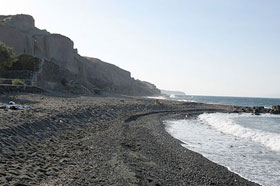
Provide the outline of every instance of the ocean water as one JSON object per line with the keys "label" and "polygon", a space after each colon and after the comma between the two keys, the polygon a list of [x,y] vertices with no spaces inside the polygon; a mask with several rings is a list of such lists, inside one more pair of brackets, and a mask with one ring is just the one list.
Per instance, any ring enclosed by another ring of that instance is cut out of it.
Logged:
{"label": "ocean water", "polygon": [[280,105],[280,98],[260,98],[240,97],[231,97],[211,96],[193,96],[189,95],[181,96],[172,95],[168,96],[152,97],[149,98],[163,99],[167,99],[176,101],[180,101],[199,102],[203,103],[220,104],[230,105],[249,106],[259,106],[270,107],[274,105]]}
{"label": "ocean water", "polygon": [[[263,114],[258,116],[246,113],[242,114],[232,113],[233,114],[223,113],[204,113],[193,119],[175,120],[165,121],[166,131],[183,142],[182,146],[201,154],[210,160],[226,167],[231,171],[234,172],[247,179],[266,186],[280,186],[280,115]],[[187,101],[220,104],[227,104],[245,106],[261,106],[270,107],[273,105],[280,105],[280,99],[258,98],[245,98],[223,97],[195,96],[182,96],[178,97],[173,95],[169,97],[163,97],[166,99],[182,101]]]}

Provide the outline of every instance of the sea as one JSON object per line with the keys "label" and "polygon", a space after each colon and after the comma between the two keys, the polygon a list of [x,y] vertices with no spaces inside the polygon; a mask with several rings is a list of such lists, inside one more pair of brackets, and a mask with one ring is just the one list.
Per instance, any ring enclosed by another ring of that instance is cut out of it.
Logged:
{"label": "sea", "polygon": [[[174,137],[183,142],[182,146],[199,153],[210,160],[226,167],[231,171],[249,180],[265,186],[280,186],[280,115],[263,114],[259,115],[253,115],[249,113],[237,114],[239,113],[204,113],[193,119],[188,119],[186,114],[186,119],[178,120],[169,120],[165,121],[166,131]],[[280,99],[270,98],[227,97],[209,96],[183,96],[169,95],[171,96],[155,97],[158,99],[165,99],[188,102],[195,102],[232,105],[247,106],[262,106],[270,108],[274,105],[280,105]]]}

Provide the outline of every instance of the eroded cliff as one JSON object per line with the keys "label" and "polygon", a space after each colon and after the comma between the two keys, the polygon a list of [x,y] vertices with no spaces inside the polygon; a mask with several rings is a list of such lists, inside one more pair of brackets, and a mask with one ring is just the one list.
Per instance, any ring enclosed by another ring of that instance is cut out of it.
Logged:
{"label": "eroded cliff", "polygon": [[95,58],[83,57],[78,54],[76,49],[73,48],[74,44],[72,40],[60,34],[51,34],[45,30],[41,30],[35,27],[33,16],[22,15],[4,16],[0,16],[0,41],[13,48],[16,54],[28,53],[39,58],[42,60],[41,68],[37,74],[37,86],[47,89],[61,91],[84,92],[96,92],[97,90],[131,95],[148,95],[159,94],[160,92],[155,86],[149,83],[143,82],[132,78],[130,72],[124,70],[114,65],[107,63]]}

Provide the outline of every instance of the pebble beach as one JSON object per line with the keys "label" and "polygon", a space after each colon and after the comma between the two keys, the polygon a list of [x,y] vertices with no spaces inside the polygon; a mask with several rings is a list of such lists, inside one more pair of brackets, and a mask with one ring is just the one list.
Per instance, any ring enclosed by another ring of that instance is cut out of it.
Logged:
{"label": "pebble beach", "polygon": [[0,95],[0,104],[7,104],[10,100],[22,105],[29,105],[31,109],[17,110],[0,109],[0,144],[1,148],[0,155],[0,185],[15,185],[19,186],[30,185],[50,186],[55,185],[71,185],[75,186],[94,185],[152,185],[156,186],[167,185],[259,185],[245,179],[230,171],[226,168],[210,161],[199,154],[182,147],[181,142],[171,136],[165,131],[164,120],[182,118],[186,116],[192,117],[205,112],[233,112],[235,108],[231,106],[161,100],[157,101],[139,97],[109,96],[81,96],[44,93],[39,94],[23,93]]}

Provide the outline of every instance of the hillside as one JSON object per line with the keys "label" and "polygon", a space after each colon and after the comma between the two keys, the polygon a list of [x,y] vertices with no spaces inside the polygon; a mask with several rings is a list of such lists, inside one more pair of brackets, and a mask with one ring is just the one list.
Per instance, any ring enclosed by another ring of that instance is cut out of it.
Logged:
{"label": "hillside", "polygon": [[76,93],[91,93],[103,91],[131,95],[149,95],[160,94],[160,91],[153,85],[149,83],[140,81],[132,78],[130,72],[124,70],[114,65],[107,63],[95,58],[83,57],[78,54],[78,50],[73,48],[74,44],[70,38],[59,34],[52,34],[45,30],[41,30],[35,27],[35,21],[31,15],[22,15],[0,16],[0,40],[8,46],[13,48],[14,52],[17,54],[29,54],[40,59],[39,70],[35,72],[32,72],[32,79],[33,85],[44,89],[56,91],[68,91]]}

